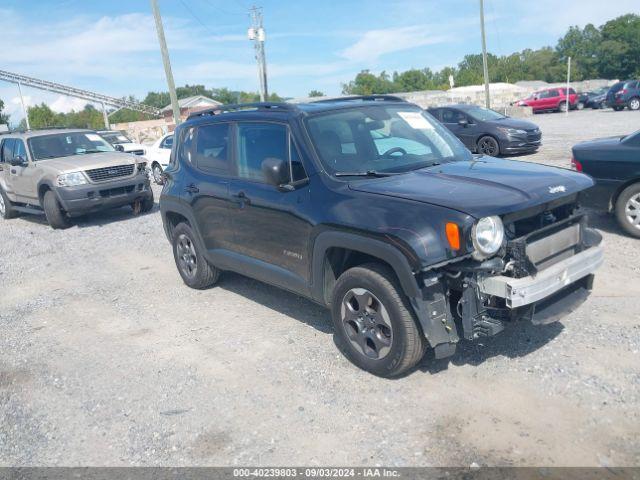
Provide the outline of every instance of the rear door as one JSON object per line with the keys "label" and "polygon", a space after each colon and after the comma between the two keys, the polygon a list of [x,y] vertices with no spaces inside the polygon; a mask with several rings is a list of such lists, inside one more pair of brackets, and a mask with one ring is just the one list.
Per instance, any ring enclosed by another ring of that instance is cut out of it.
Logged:
{"label": "rear door", "polygon": [[[300,156],[287,124],[272,122],[238,122],[235,136],[236,154],[236,176],[231,183],[230,188],[232,207],[232,222],[236,243],[235,250],[240,254],[293,273],[299,282],[309,283],[309,269],[308,247],[312,227],[303,214],[310,202],[310,191]],[[278,158],[289,162],[295,186],[288,190],[280,189],[266,182],[262,169],[262,162],[268,158]]]}
{"label": "rear door", "polygon": [[180,157],[179,164],[185,166],[183,189],[183,196],[190,204],[206,248],[210,251],[233,249],[234,241],[230,222],[229,185],[232,160],[230,142],[232,127],[231,123],[212,123],[189,128],[183,132],[178,153]]}

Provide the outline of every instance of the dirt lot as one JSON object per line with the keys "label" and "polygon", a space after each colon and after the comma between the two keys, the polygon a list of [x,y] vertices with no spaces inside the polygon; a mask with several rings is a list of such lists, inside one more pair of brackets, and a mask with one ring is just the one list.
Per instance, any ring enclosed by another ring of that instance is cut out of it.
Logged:
{"label": "dirt lot", "polygon": [[[158,212],[134,219],[126,208],[85,219],[67,231],[54,231],[33,216],[0,223],[0,465],[472,465],[640,465],[640,241],[623,236],[609,217],[595,214],[592,222],[604,232],[607,254],[590,301],[577,312],[548,327],[518,326],[480,344],[462,344],[450,361],[436,361],[428,354],[418,370],[399,380],[380,380],[353,367],[335,349],[328,312],[305,300],[235,274],[226,274],[218,288],[199,292],[185,288],[177,274]],[[543,130],[544,147],[534,156],[518,158],[567,167],[572,144],[579,140],[629,132],[640,127],[639,112],[587,111],[533,116]]]}

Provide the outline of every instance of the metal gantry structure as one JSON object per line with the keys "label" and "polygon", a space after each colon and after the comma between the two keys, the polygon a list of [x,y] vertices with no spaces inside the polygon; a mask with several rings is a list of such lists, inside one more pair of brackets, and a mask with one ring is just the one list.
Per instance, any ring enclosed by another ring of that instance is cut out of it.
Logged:
{"label": "metal gantry structure", "polygon": [[[12,83],[17,84],[22,98],[21,86],[25,86],[79,98],[101,105],[105,121],[105,127],[109,128],[108,116],[106,107],[111,106],[120,109],[124,108],[154,116],[159,116],[160,112],[157,108],[133,101],[122,98],[113,97],[48,81],[6,71],[0,70],[0,80]],[[23,104],[23,108],[26,115],[26,109],[22,100]]]}

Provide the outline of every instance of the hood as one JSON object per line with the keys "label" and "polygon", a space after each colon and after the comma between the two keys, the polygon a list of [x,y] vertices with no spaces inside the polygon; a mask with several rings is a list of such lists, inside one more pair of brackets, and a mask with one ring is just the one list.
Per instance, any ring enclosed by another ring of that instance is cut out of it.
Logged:
{"label": "hood", "polygon": [[591,178],[586,175],[565,169],[518,161],[512,161],[483,156],[472,161],[451,162],[440,166],[422,169],[395,176],[355,181],[350,184],[351,190],[418,201],[453,209],[479,218],[484,216],[506,214],[549,202],[579,192],[593,185]]}
{"label": "hood", "polygon": [[54,169],[61,173],[67,173],[75,171],[81,171],[112,166],[134,164],[136,163],[136,157],[130,154],[118,152],[103,152],[77,155],[37,161],[39,166]]}
{"label": "hood", "polygon": [[528,131],[535,130],[539,129],[538,125],[528,121],[509,117],[499,120],[494,120],[490,122],[492,124],[496,126],[510,128],[520,129]]}

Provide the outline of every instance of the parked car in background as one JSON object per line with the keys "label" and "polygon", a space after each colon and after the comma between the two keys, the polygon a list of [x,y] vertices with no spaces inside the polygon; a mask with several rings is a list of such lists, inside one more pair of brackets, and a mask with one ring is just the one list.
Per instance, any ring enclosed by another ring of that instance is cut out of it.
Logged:
{"label": "parked car in background", "polygon": [[576,170],[588,174],[595,179],[596,185],[583,194],[583,202],[585,206],[614,213],[619,224],[630,235],[640,238],[640,130],[633,134],[622,137],[605,138],[581,143],[573,147],[572,167]]}
{"label": "parked car in background", "polygon": [[129,153],[141,156],[145,154],[145,148],[144,146],[129,139],[124,132],[108,130],[106,131],[98,131],[97,133],[100,135],[117,150],[125,153]]}
{"label": "parked car in background", "polygon": [[88,130],[59,129],[55,130],[28,131],[24,133],[8,133],[0,135],[0,215],[7,220],[20,213],[43,214],[52,228],[56,229],[70,227],[70,218],[99,210],[130,205],[136,214],[151,210],[154,200],[143,158],[117,151],[96,132]]}
{"label": "parked car in background", "polygon": [[392,96],[368,96],[301,104],[265,103],[227,106],[194,114],[176,128],[175,158],[167,170],[160,203],[164,231],[172,246],[176,268],[184,283],[195,290],[212,287],[225,270],[235,271],[308,298],[331,310],[337,345],[354,364],[381,377],[399,376],[416,365],[430,346],[436,358],[452,356],[461,338],[471,341],[498,334],[509,323],[521,320],[543,325],[557,320],[586,300],[603,257],[600,233],[588,227],[577,203],[580,193],[594,184],[590,177],[565,169],[489,157],[475,158],[453,134],[418,106]]}
{"label": "parked car in background", "polygon": [[463,142],[467,148],[473,152],[494,156],[535,152],[541,146],[541,132],[538,126],[531,122],[509,117],[490,109],[474,105],[460,104],[443,107],[431,108],[427,111],[443,124]]}
{"label": "parked car in background", "polygon": [[584,106],[587,108],[598,109],[602,107],[606,99],[606,94],[610,87],[602,87],[597,89],[590,91],[581,94],[581,98],[584,102]]}
{"label": "parked car in background", "polygon": [[640,110],[640,80],[628,80],[614,84],[609,90],[606,96],[606,101],[607,105],[617,111],[621,111],[626,107],[632,110]]}
{"label": "parked car in background", "polygon": [[152,146],[146,147],[145,157],[149,164],[152,176],[156,184],[161,185],[163,184],[163,173],[169,165],[170,161],[171,150],[173,145],[174,137],[174,133],[168,133],[159,138]]}
{"label": "parked car in background", "polygon": [[[565,112],[567,109],[567,88],[549,88],[535,92],[528,97],[517,102],[516,105],[521,106],[530,106],[534,113],[549,111],[556,111]],[[578,96],[573,88],[569,88],[569,109],[575,109],[578,102]]]}

